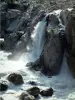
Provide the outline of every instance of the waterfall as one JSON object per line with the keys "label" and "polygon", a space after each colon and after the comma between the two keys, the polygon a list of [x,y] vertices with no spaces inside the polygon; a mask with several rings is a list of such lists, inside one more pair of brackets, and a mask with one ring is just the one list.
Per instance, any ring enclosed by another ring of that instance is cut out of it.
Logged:
{"label": "waterfall", "polygon": [[32,62],[36,61],[39,57],[43,49],[44,44],[45,40],[46,24],[47,24],[45,17],[44,19],[43,17],[43,20],[37,23],[37,24],[34,28],[34,30],[31,35],[31,39],[32,41],[31,42],[33,43],[29,43],[27,46],[27,50],[30,52],[25,53],[25,57],[24,55],[26,61],[28,61],[25,63]]}
{"label": "waterfall", "polygon": [[[3,70],[0,70],[0,73],[2,73],[6,72],[19,70],[25,67],[25,66],[28,62],[32,62],[39,58],[40,55],[42,51],[44,44],[44,39],[45,41],[44,37],[45,38],[44,34],[45,35],[46,26],[46,22],[45,17],[43,20],[38,22],[36,26],[35,26],[31,36],[31,40],[32,40],[27,46],[27,52],[26,52],[22,55],[18,61],[12,61],[7,59],[7,57],[9,54],[8,53],[0,52],[0,53],[4,55],[0,57],[0,68]],[[3,62],[4,61],[6,62]]]}

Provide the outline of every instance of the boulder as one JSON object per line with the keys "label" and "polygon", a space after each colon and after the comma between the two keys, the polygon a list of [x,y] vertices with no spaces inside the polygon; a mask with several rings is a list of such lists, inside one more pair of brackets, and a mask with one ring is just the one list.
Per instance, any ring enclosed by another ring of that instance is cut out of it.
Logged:
{"label": "boulder", "polygon": [[11,74],[7,77],[8,81],[12,82],[14,85],[20,85],[24,83],[23,79],[21,75],[17,73],[13,73]]}
{"label": "boulder", "polygon": [[68,18],[68,22],[66,26],[66,33],[68,45],[67,52],[68,53],[67,56],[67,62],[70,69],[74,78],[75,78],[75,7],[71,12]]}
{"label": "boulder", "polygon": [[60,72],[62,60],[63,58],[63,52],[61,42],[59,36],[59,27],[54,25],[48,25],[47,29],[48,37],[46,41],[46,45],[45,45],[44,49],[43,53],[44,51],[43,57],[43,61],[44,63],[42,71],[43,73],[49,76],[56,75]]}
{"label": "boulder", "polygon": [[19,100],[35,100],[35,97],[31,95],[30,95],[27,93],[23,92],[20,96]]}
{"label": "boulder", "polygon": [[25,65],[30,68],[32,70],[40,71],[41,69],[41,64],[40,59],[38,59],[34,62],[30,62],[26,64],[28,65]]}
{"label": "boulder", "polygon": [[8,89],[8,85],[6,83],[2,82],[0,82],[0,91],[3,92],[1,91],[6,91]]}
{"label": "boulder", "polygon": [[27,90],[28,93],[36,98],[38,97],[40,93],[40,89],[37,87],[33,87]]}
{"label": "boulder", "polygon": [[45,97],[52,96],[54,91],[53,90],[51,87],[50,89],[44,90],[43,90],[39,93],[43,96],[47,96]]}

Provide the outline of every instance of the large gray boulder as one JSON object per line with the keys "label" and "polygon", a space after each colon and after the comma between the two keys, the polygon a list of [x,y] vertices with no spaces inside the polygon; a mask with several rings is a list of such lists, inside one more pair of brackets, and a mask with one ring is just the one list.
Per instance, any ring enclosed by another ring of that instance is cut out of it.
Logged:
{"label": "large gray boulder", "polygon": [[48,75],[55,75],[59,73],[61,68],[61,66],[63,55],[61,42],[59,36],[59,27],[55,25],[56,26],[52,25],[54,26],[51,25],[48,25],[47,32],[48,32],[47,35],[48,33],[48,38],[46,44],[44,48],[43,59],[44,64],[43,69],[42,71],[44,71],[42,72]]}

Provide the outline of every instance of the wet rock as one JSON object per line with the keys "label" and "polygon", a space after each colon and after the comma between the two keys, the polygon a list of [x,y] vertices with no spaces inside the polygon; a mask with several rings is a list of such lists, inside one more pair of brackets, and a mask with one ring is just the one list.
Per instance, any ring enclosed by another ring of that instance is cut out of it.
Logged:
{"label": "wet rock", "polygon": [[28,93],[36,98],[38,97],[40,93],[40,89],[37,87],[33,87],[27,90]]}
{"label": "wet rock", "polygon": [[65,50],[66,49],[68,48],[68,43],[67,42],[65,30],[60,30],[59,35],[60,40],[62,48],[63,53]]}
{"label": "wet rock", "polygon": [[36,60],[35,62],[31,62],[27,63],[27,65],[26,66],[30,68],[32,70],[36,70],[37,71],[41,70],[41,64],[40,59]]}
{"label": "wet rock", "polygon": [[68,45],[67,52],[67,62],[71,72],[72,72],[73,77],[75,78],[75,7],[71,12],[68,18],[68,22],[66,26],[66,32]]}
{"label": "wet rock", "polygon": [[44,48],[43,62],[44,62],[43,68],[42,71],[43,73],[49,76],[56,75],[60,72],[62,60],[63,58],[63,54],[62,50],[63,52],[62,48],[61,43],[59,36],[59,27],[57,26],[48,25],[48,29],[47,30],[48,34],[48,38],[46,42],[46,44]]}
{"label": "wet rock", "polygon": [[29,3],[27,2],[23,2],[19,1],[21,2],[7,2],[9,10],[10,9],[16,9],[24,11],[26,11],[29,5]]}
{"label": "wet rock", "polygon": [[5,11],[7,8],[7,3],[3,2],[1,3],[0,4],[0,11]]}
{"label": "wet rock", "polygon": [[3,49],[4,47],[4,39],[2,38],[0,38],[0,49]]}
{"label": "wet rock", "polygon": [[46,20],[51,23],[57,25],[59,24],[59,20],[57,16],[53,14],[49,14],[51,15],[47,15]]}
{"label": "wet rock", "polygon": [[4,100],[1,96],[0,99],[0,100]]}
{"label": "wet rock", "polygon": [[68,10],[62,10],[60,14],[60,18],[62,22],[63,25],[66,25],[67,23],[67,19],[69,15],[70,11]]}
{"label": "wet rock", "polygon": [[20,99],[18,100],[35,100],[34,96],[28,94],[23,92],[20,96]]}
{"label": "wet rock", "polygon": [[1,91],[6,91],[8,89],[8,85],[6,83],[2,82],[0,82],[0,91],[3,92]]}
{"label": "wet rock", "polygon": [[23,79],[21,75],[17,73],[13,73],[11,74],[7,77],[8,81],[12,82],[14,85],[20,85],[24,83]]}
{"label": "wet rock", "polygon": [[12,10],[8,10],[6,17],[7,15],[7,19],[11,19],[14,18],[14,19],[21,15],[21,11],[16,9],[10,9]]}
{"label": "wet rock", "polygon": [[[4,43],[5,50],[9,50],[7,51],[12,50],[15,48],[15,47],[18,41],[20,40],[21,36],[20,36],[16,33],[12,33],[10,34],[6,34],[5,37],[5,45]],[[13,46],[12,47],[12,45],[13,45]]]}
{"label": "wet rock", "polygon": [[51,87],[50,89],[44,90],[43,90],[39,93],[43,96],[47,96],[46,97],[54,95],[53,94],[53,89]]}
{"label": "wet rock", "polygon": [[29,81],[28,83],[32,85],[36,85],[38,84],[34,81]]}

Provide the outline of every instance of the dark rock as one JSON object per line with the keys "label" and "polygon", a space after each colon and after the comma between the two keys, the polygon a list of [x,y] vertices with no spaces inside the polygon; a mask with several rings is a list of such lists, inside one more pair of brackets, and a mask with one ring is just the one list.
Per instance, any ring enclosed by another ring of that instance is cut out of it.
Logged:
{"label": "dark rock", "polygon": [[21,3],[17,2],[8,3],[10,2],[6,3],[8,4],[8,8],[11,9],[16,9],[24,11],[26,11],[29,6],[29,3],[27,2],[22,2],[24,3],[20,2]]}
{"label": "dark rock", "polygon": [[37,87],[33,87],[27,90],[28,93],[36,98],[38,97],[40,93],[40,89]]}
{"label": "dark rock", "polygon": [[71,72],[72,72],[73,77],[75,78],[75,7],[71,12],[68,18],[68,22],[66,26],[66,32],[68,45],[67,52],[67,62]]}
{"label": "dark rock", "polygon": [[60,18],[62,22],[63,25],[66,25],[67,23],[67,19],[69,15],[70,11],[68,10],[62,10],[60,14]]}
{"label": "dark rock", "polygon": [[38,84],[34,81],[29,81],[28,83],[32,85],[36,85]]}
{"label": "dark rock", "polygon": [[21,75],[16,73],[13,73],[9,75],[7,79],[11,82],[16,85],[20,85],[24,83],[23,80],[23,79]]}
{"label": "dark rock", "polygon": [[1,3],[0,4],[0,11],[5,11],[7,8],[7,3],[3,2]]}
{"label": "dark rock", "polygon": [[[20,39],[20,36],[16,34],[18,33],[12,33],[10,34],[6,34],[4,40],[5,38],[5,45],[4,43],[5,50],[9,50],[7,51],[11,50],[12,50],[12,52],[15,47],[17,43]],[[13,46],[12,47],[12,45],[13,45]]]}
{"label": "dark rock", "polygon": [[4,100],[1,96],[0,99],[0,100]]}
{"label": "dark rock", "polygon": [[3,49],[4,47],[4,39],[2,38],[0,38],[0,49]]}
{"label": "dark rock", "polygon": [[48,30],[47,28],[48,36],[50,38],[47,39],[46,44],[44,48],[44,49],[43,53],[44,51],[43,60],[44,64],[42,70],[43,73],[49,76],[57,75],[60,71],[61,67],[61,65],[63,57],[63,52],[61,42],[59,36],[59,27],[58,26],[54,26],[50,25],[50,27],[48,24]]}
{"label": "dark rock", "polygon": [[67,42],[65,30],[60,30],[59,35],[60,40],[62,47],[63,52],[66,51],[64,50],[68,48],[68,43]]}
{"label": "dark rock", "polygon": [[41,70],[41,66],[40,59],[36,60],[35,62],[31,62],[27,63],[27,65],[26,66],[30,68],[32,70],[36,70],[37,71]]}
{"label": "dark rock", "polygon": [[39,93],[43,96],[47,96],[45,97],[49,96],[52,96],[53,94],[53,89],[51,87],[50,89],[44,90],[43,90]]}
{"label": "dark rock", "polygon": [[8,85],[6,83],[2,82],[0,82],[0,91],[6,91],[8,89]]}
{"label": "dark rock", "polygon": [[57,25],[59,24],[59,20],[57,16],[53,14],[49,14],[51,15],[47,15],[46,20],[51,23]]}
{"label": "dark rock", "polygon": [[16,19],[17,17],[21,15],[21,11],[16,9],[10,9],[12,10],[8,10],[6,15],[7,17],[7,19],[12,19],[12,18]]}
{"label": "dark rock", "polygon": [[20,99],[18,100],[35,100],[34,96],[32,96],[28,94],[23,92],[20,96]]}

